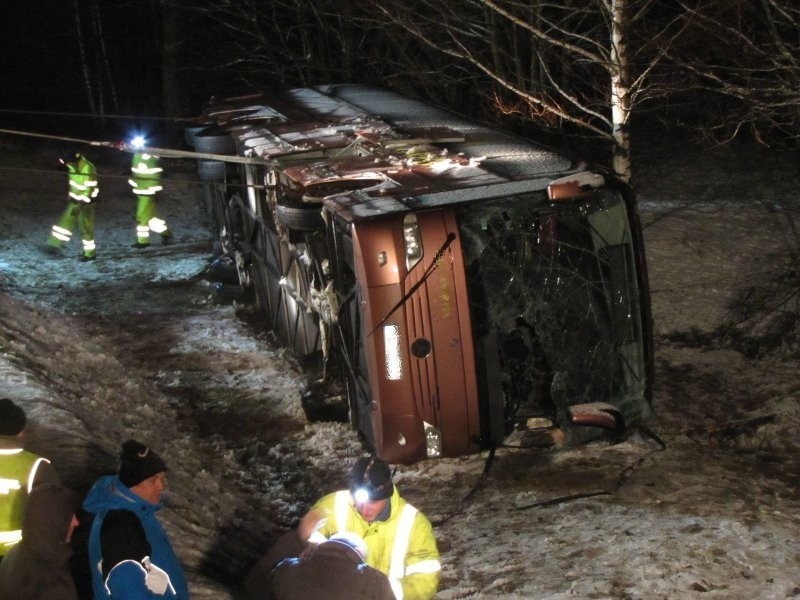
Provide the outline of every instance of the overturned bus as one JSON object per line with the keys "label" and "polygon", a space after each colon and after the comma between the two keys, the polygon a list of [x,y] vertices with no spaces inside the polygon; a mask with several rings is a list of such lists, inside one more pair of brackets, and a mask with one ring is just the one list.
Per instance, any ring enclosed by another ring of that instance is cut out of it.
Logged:
{"label": "overturned bus", "polygon": [[[631,189],[605,172],[586,169],[554,150],[387,90],[363,85],[330,85],[217,100],[205,107],[201,123],[187,131],[187,141],[207,157],[197,162],[220,250],[280,341],[313,366],[315,384],[303,397],[308,414],[339,405],[368,445],[387,462],[407,464],[428,458],[468,454],[492,446],[544,446],[625,434],[651,415],[653,352],[648,287],[639,218]],[[208,152],[236,156],[216,161]]]}

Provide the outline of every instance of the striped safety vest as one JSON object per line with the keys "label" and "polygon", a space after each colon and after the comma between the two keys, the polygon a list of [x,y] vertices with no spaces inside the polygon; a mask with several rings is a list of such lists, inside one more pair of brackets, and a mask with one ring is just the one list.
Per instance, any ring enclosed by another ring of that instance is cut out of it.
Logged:
{"label": "striped safety vest", "polygon": [[[399,507],[399,516],[384,523],[387,528],[386,533],[393,537],[388,560],[384,557],[373,556],[371,548],[367,553],[366,562],[371,566],[385,573],[388,577],[395,595],[400,600],[404,597],[401,581],[404,577],[415,574],[436,574],[442,569],[439,559],[424,559],[406,565],[406,559],[411,542],[413,529],[419,510],[398,497],[395,489],[392,508]],[[363,536],[369,548],[371,540],[356,524],[363,521],[353,516],[358,513],[354,506],[349,490],[340,490],[333,495],[333,510],[330,518],[313,532],[309,539],[310,543],[320,543],[335,533],[351,532]]]}
{"label": "striped safety vest", "polygon": [[90,203],[99,193],[98,181],[95,166],[87,159],[84,156],[80,155],[77,163],[66,163],[69,179],[69,197],[79,202]]}
{"label": "striped safety vest", "polygon": [[38,470],[41,465],[49,461],[25,450],[21,448],[0,449],[0,556],[4,556],[11,547],[22,539],[22,523],[27,497],[31,490]]}
{"label": "striped safety vest", "polygon": [[162,190],[163,186],[160,183],[160,179],[163,169],[158,165],[159,159],[155,156],[148,153],[138,153],[133,156],[131,170],[132,176],[128,181],[134,194],[144,196],[151,196]]}

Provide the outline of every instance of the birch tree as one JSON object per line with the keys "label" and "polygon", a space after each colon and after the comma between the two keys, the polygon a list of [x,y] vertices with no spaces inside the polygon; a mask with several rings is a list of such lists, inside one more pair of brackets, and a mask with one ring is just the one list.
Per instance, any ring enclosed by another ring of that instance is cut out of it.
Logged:
{"label": "birch tree", "polygon": [[[385,19],[423,44],[440,52],[442,60],[461,64],[464,72],[479,75],[477,89],[490,98],[497,112],[555,128],[571,128],[604,140],[612,152],[610,162],[616,174],[625,180],[631,179],[630,140],[630,122],[635,109],[649,94],[648,75],[663,55],[657,49],[671,41],[680,31],[681,23],[660,21],[659,30],[653,30],[646,21],[659,7],[651,0],[567,0],[555,3],[543,0],[522,3],[511,0],[422,0],[404,3],[393,0],[379,0],[375,3]],[[637,37],[637,45],[631,50],[631,32],[640,27],[647,37]]]}

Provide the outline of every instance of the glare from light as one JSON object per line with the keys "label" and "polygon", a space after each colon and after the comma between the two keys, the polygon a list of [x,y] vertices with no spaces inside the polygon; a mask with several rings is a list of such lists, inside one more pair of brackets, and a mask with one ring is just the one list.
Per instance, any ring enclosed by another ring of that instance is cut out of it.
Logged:
{"label": "glare from light", "polygon": [[370,500],[370,496],[369,491],[365,488],[362,487],[357,489],[353,493],[353,498],[356,504],[364,504]]}
{"label": "glare from light", "polygon": [[139,149],[143,148],[145,145],[145,138],[141,135],[136,135],[131,139],[131,144],[134,148]]}
{"label": "glare from light", "polygon": [[442,435],[440,430],[427,422],[423,421],[426,443],[426,453],[428,458],[436,458],[441,456],[442,452]]}

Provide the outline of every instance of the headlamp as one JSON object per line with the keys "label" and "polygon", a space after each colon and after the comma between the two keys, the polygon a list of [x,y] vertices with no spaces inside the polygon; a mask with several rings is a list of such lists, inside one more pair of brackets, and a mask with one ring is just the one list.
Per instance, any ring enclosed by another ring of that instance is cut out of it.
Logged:
{"label": "headlamp", "polygon": [[131,142],[131,146],[132,146],[137,149],[142,149],[145,145],[145,138],[141,135],[136,135],[132,138]]}
{"label": "headlamp", "polygon": [[370,490],[365,487],[359,487],[352,491],[352,495],[356,504],[363,504],[370,501],[371,497]]}

